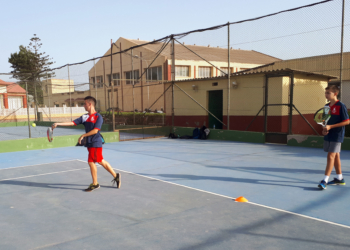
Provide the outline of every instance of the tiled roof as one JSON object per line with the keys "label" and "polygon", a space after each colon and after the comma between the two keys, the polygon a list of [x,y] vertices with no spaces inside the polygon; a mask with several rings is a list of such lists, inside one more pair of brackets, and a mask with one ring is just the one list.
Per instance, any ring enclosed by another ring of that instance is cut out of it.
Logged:
{"label": "tiled roof", "polygon": [[10,82],[6,82],[2,80],[0,80],[0,85],[5,85],[7,88],[7,93],[24,93],[24,94],[26,93],[25,89],[24,89],[16,83]]}
{"label": "tiled roof", "polygon": [[[243,50],[231,49],[230,52],[230,62],[253,64],[264,64],[271,63],[276,61],[280,61],[281,59],[271,56],[252,50]],[[190,45],[185,44],[186,48],[187,47],[208,61],[212,61],[227,62],[228,54],[227,48],[213,47]],[[175,59],[180,60],[203,60],[183,46],[175,42]],[[154,44],[145,45],[145,49],[146,48],[156,53],[161,47],[164,43],[159,42]],[[166,47],[161,54],[171,59],[171,48],[170,43]],[[143,44],[149,41],[145,41],[128,39],[124,39],[137,45]]]}
{"label": "tiled roof", "polygon": [[[283,69],[271,70],[263,70],[263,67],[261,70],[249,71],[251,70],[242,71],[234,73],[231,74],[231,77],[249,75],[263,74],[279,76],[285,75],[291,73],[298,73],[302,74],[307,75],[321,76],[330,79],[335,79],[336,77],[334,76],[321,74],[310,72],[299,70],[292,69],[288,68]],[[186,82],[197,81],[210,80],[214,80],[227,79],[227,76],[218,76],[214,77],[196,78],[192,78],[177,80],[174,81],[176,82]],[[170,81],[164,81],[167,83],[171,83],[172,81],[168,80]]]}

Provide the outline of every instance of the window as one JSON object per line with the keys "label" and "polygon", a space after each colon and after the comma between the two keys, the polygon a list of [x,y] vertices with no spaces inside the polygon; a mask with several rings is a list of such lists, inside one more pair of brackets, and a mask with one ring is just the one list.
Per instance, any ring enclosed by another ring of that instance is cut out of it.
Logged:
{"label": "window", "polygon": [[103,76],[97,76],[96,78],[97,82],[96,80],[97,84],[98,89],[99,88],[103,87]]}
{"label": "window", "polygon": [[175,76],[184,77],[188,77],[189,75],[189,66],[175,66]]}
{"label": "window", "polygon": [[0,109],[3,109],[4,107],[3,95],[0,95]]}
{"label": "window", "polygon": [[[113,79],[114,83],[113,81],[114,86],[120,86],[120,79],[119,81],[120,77],[120,74],[118,73],[114,73],[113,75]],[[107,75],[108,81],[107,85],[110,86],[111,86],[111,82],[110,75],[111,74]]]}
{"label": "window", "polygon": [[91,77],[90,83],[94,83],[92,85],[93,88],[95,88],[95,77]]}
{"label": "window", "polygon": [[22,107],[22,97],[18,96],[9,96],[8,99],[8,105],[9,109],[17,109]]}
{"label": "window", "polygon": [[198,77],[201,78],[206,77],[210,77],[212,76],[211,72],[212,68],[210,67],[200,67],[199,65],[198,70]]}
{"label": "window", "polygon": [[158,80],[162,80],[162,67],[153,67],[148,69],[147,68],[146,75],[146,79],[149,80],[154,81]]}
{"label": "window", "polygon": [[[125,72],[125,79],[135,79],[134,80],[134,84],[136,84],[138,83],[139,74],[139,70],[135,70],[133,71],[134,73],[134,77],[132,77],[132,71]],[[127,84],[132,84],[133,82],[132,80],[127,80],[126,83]]]}
{"label": "window", "polygon": [[[228,72],[228,67],[223,67],[219,68],[224,72],[227,73],[225,74],[220,71],[219,74],[221,76],[222,76],[226,75]],[[233,73],[233,69],[234,68],[230,67],[230,73]]]}

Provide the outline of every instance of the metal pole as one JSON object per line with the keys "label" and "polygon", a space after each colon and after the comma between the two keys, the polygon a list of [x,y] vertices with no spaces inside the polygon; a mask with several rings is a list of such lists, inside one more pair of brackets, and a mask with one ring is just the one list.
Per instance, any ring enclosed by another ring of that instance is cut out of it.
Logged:
{"label": "metal pole", "polygon": [[267,124],[268,112],[268,77],[266,74],[265,79],[265,102],[264,104],[265,108],[264,113],[265,117],[264,124],[264,132],[266,135],[267,131],[267,126],[268,122]]}
{"label": "metal pole", "polygon": [[49,110],[49,119],[51,123],[51,116],[50,101],[50,93],[48,85],[48,74],[46,70],[46,77],[47,79],[46,84],[47,88],[48,100],[49,104],[48,102],[49,108],[48,106]]}
{"label": "metal pole", "polygon": [[26,90],[27,106],[27,112],[28,126],[29,134],[29,138],[31,138],[31,134],[30,121],[29,107],[28,102],[28,94],[27,81],[25,82],[26,84]]}
{"label": "metal pole", "polygon": [[94,77],[95,81],[94,79],[95,83],[94,86],[95,84],[94,88],[95,86],[95,98],[97,101],[97,82],[96,75],[96,71],[95,58],[94,61]]}
{"label": "metal pole", "polygon": [[[107,98],[108,89],[108,85],[107,87],[108,81],[106,85],[105,83],[104,86],[104,92],[105,106],[105,110],[106,112],[109,107],[110,107],[109,98]],[[105,63],[104,59],[102,62],[103,68],[103,74],[105,80],[106,78]],[[96,97],[97,99],[97,95],[96,93]],[[101,106],[101,101],[100,104]],[[107,101],[108,99],[108,103]],[[101,110],[101,107],[100,108]]]}
{"label": "metal pole", "polygon": [[345,0],[343,0],[342,3],[342,20],[341,37],[341,44],[340,61],[340,92],[339,99],[342,100],[342,93],[343,89],[342,88],[342,84],[343,62],[343,50],[344,32],[344,25],[345,7]]}
{"label": "metal pole", "polygon": [[35,101],[34,112],[35,110],[35,121],[37,121],[38,116],[37,118],[38,113],[37,115],[38,110],[37,105],[37,99],[36,84],[36,80],[34,77],[34,87]]}
{"label": "metal pole", "polygon": [[72,116],[72,109],[71,96],[70,81],[70,77],[69,64],[68,65],[68,74],[69,86],[70,100],[70,105],[71,117],[71,121],[73,121]]}
{"label": "metal pole", "polygon": [[[122,103],[121,106],[122,106],[121,109],[124,110],[124,104],[123,89],[123,80],[120,80],[121,92]],[[121,53],[120,54],[120,74],[119,78],[121,79],[125,78],[123,77],[122,62],[122,53]],[[121,52],[122,47],[120,42],[120,52]]]}
{"label": "metal pole", "polygon": [[230,73],[231,75],[230,68],[230,24],[228,21],[228,84],[227,101],[227,130],[231,129],[230,128]]}
{"label": "metal pole", "polygon": [[174,134],[174,90],[175,72],[175,49],[174,42],[174,38],[172,35],[171,42],[171,58],[172,62],[171,69],[172,91],[172,131]]}
{"label": "metal pole", "polygon": [[[144,111],[143,98],[143,82],[142,77],[140,78],[141,84],[141,92],[140,90],[141,94],[141,109],[142,113]],[[142,56],[142,52],[140,52],[140,71],[141,73],[143,68],[142,65],[142,60],[143,62]],[[146,76],[146,80],[147,82],[147,78]]]}
{"label": "metal pole", "polygon": [[131,48],[131,67],[132,71],[131,69],[132,81],[132,90],[133,106],[133,125],[135,125],[135,107],[134,92],[134,76],[133,61],[133,51]]}
{"label": "metal pole", "polygon": [[111,106],[112,112],[112,120],[113,132],[115,129],[115,122],[114,105],[114,85],[112,80],[113,70],[112,52],[113,48],[113,42],[111,38],[111,40],[111,70],[110,84],[111,88],[111,101],[112,105],[111,103],[112,108]]}
{"label": "metal pole", "polygon": [[294,86],[294,73],[292,73],[290,77],[291,82],[290,83],[290,92],[289,109],[289,127],[288,134],[291,135],[292,133],[292,127],[293,111],[293,102]]}

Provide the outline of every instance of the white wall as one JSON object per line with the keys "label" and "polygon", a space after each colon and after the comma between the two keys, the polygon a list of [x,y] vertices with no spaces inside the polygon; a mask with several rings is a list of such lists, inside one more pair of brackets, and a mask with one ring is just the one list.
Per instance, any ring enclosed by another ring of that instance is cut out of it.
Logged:
{"label": "white wall", "polygon": [[349,110],[350,108],[350,81],[343,81],[342,86],[342,101],[346,106]]}

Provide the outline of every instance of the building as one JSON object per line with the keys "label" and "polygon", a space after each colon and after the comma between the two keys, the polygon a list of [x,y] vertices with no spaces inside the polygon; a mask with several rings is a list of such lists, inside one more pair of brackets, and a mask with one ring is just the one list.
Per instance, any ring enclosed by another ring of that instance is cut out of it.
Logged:
{"label": "building", "polygon": [[27,108],[27,102],[26,93],[25,89],[24,89],[16,83],[12,82],[7,82],[0,80],[0,109],[12,109]]}
{"label": "building", "polygon": [[42,80],[44,100],[44,105],[48,107],[62,107],[64,106],[69,107],[81,106],[83,102],[81,102],[80,98],[84,97],[85,91],[76,91],[74,85],[74,80],[54,79]]}
{"label": "building", "polygon": [[[204,125],[210,128],[227,129],[228,117],[229,113],[229,129],[234,130],[264,132],[268,134],[280,134],[287,139],[286,134],[316,134],[303,118],[305,118],[319,133],[323,129],[313,121],[314,113],[325,105],[324,89],[328,84],[329,80],[336,77],[291,69],[275,70],[243,73],[239,72],[231,74],[230,83],[230,99],[228,107],[228,79],[224,77],[217,77],[198,79],[175,80],[174,97],[174,126],[199,127]],[[172,125],[172,103],[171,92],[166,97],[166,125]],[[291,114],[289,107],[291,96],[295,107],[304,117],[300,116],[294,108]],[[265,104],[267,104],[267,126],[265,131]],[[223,125],[210,115],[207,110],[213,114],[226,125]],[[165,87],[169,86],[172,82],[166,82]],[[295,87],[291,93],[291,86]]]}
{"label": "building", "polygon": [[[110,49],[104,54],[106,57],[99,59],[89,72],[89,78],[91,95],[97,97],[101,110],[107,110],[109,107],[118,108],[123,111],[144,110],[148,108],[155,102],[157,103],[151,109],[165,109],[165,99],[157,100],[165,90],[163,82],[167,81],[171,79],[171,49],[169,43],[156,59],[157,52],[163,47],[164,43],[158,42],[133,49],[125,53],[114,55],[112,58],[112,70],[111,67]],[[216,77],[224,75],[221,71],[211,65],[190,51],[191,50],[199,55],[223,71],[228,72],[227,62],[228,58],[227,48],[212,47],[208,46],[186,45],[190,50],[181,45],[175,43],[175,79],[179,80],[194,79],[208,77]],[[233,73],[281,60],[280,59],[255,51],[230,49],[230,72]],[[147,43],[147,41],[135,40],[123,38],[119,38],[114,44],[112,48],[112,53],[122,51],[131,47]],[[114,87],[113,96],[111,94],[111,70]],[[144,72],[146,72],[139,81],[131,79],[139,79]],[[146,70],[152,62],[150,69]]]}
{"label": "building", "polygon": [[[274,62],[254,69],[249,70],[246,72],[262,72],[266,71],[277,70],[285,68],[289,68],[320,74],[331,75],[336,77],[330,80],[330,84],[335,84],[339,86],[340,82],[340,53],[335,53],[337,54],[332,54],[301,58],[279,61]],[[342,97],[342,101],[350,110],[350,52],[344,52],[343,57],[342,88],[341,93]]]}

